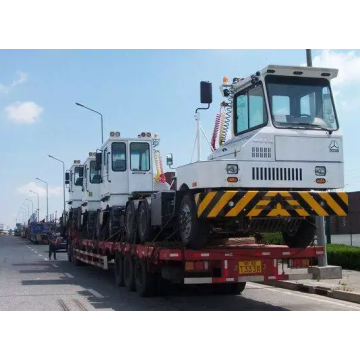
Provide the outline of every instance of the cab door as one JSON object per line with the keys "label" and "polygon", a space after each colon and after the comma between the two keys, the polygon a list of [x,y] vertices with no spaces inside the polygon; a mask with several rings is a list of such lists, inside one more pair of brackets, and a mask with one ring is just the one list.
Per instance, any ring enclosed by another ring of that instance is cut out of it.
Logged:
{"label": "cab door", "polygon": [[153,191],[153,175],[152,152],[152,145],[151,141],[129,141],[128,154],[129,172],[128,170],[129,186],[129,193],[136,192]]}

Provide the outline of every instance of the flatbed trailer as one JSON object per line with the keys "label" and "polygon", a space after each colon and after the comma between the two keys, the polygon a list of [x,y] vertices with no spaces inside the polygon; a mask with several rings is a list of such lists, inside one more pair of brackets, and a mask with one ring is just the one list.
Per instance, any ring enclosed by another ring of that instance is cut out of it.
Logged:
{"label": "flatbed trailer", "polygon": [[295,269],[305,269],[315,263],[316,259],[324,255],[324,248],[320,246],[312,246],[302,249],[295,248],[279,245],[256,244],[253,239],[243,239],[229,240],[225,245],[213,245],[197,251],[183,248],[174,244],[166,245],[159,243],[138,244],[134,245],[127,243],[83,239],[71,241],[68,252],[69,260],[77,266],[84,263],[100,267],[105,270],[111,269],[110,262],[114,261],[115,282],[117,286],[125,286],[131,291],[137,291],[140,296],[153,296],[164,281],[185,285],[193,285],[212,284],[215,292],[238,294],[244,290],[246,282],[263,282],[272,281],[310,279],[312,275],[303,271],[297,273]]}

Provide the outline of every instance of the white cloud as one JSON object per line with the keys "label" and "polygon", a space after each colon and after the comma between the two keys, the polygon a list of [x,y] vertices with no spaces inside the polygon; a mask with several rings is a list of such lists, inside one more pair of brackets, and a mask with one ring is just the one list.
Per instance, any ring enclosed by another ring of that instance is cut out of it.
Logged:
{"label": "white cloud", "polygon": [[312,62],[314,67],[323,67],[334,68],[339,70],[338,77],[331,82],[335,85],[347,85],[351,83],[355,83],[360,81],[360,55],[357,55],[354,51],[344,52],[337,52],[329,50],[322,50],[319,55],[314,56]]}
{"label": "white cloud", "polygon": [[31,102],[17,102],[6,107],[5,110],[9,119],[13,120],[18,123],[24,123],[29,124],[34,123],[37,119],[43,112],[43,108],[35,103],[30,101]]}
{"label": "white cloud", "polygon": [[5,94],[9,93],[11,89],[12,89],[18,85],[23,83],[26,82],[27,78],[27,73],[21,71],[17,71],[16,74],[15,78],[13,80],[10,85],[5,85],[1,83],[0,84],[0,93]]}
{"label": "white cloud", "polygon": [[14,87],[25,82],[27,79],[27,73],[19,71],[18,71],[16,76],[11,85],[11,87]]}
{"label": "white cloud", "polygon": [[[37,197],[37,195],[29,192],[30,189],[34,192],[39,194],[39,197],[44,198],[46,197],[46,190],[45,186],[41,186],[34,182],[29,182],[19,187],[17,190],[20,194],[32,196]],[[63,193],[63,188],[61,187],[53,187],[49,186],[48,190],[49,194],[49,197],[58,197],[62,195]]]}

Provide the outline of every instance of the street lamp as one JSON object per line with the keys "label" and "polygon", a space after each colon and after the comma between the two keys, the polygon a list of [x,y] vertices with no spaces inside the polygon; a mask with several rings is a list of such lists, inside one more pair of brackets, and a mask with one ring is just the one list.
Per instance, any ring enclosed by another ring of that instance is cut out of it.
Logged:
{"label": "street lamp", "polygon": [[63,165],[63,221],[64,223],[65,215],[65,165],[64,161],[60,160],[51,155],[48,155],[49,157],[62,163]]}
{"label": "street lamp", "polygon": [[20,207],[20,210],[23,217],[23,222],[25,225],[26,215],[26,210],[25,209]]}
{"label": "street lamp", "polygon": [[39,194],[38,193],[31,190],[29,190],[30,192],[36,194],[38,198],[38,209],[37,207],[38,214],[37,219],[38,223],[40,221],[39,210]]}
{"label": "street lamp", "polygon": [[79,103],[74,103],[78,106],[82,107],[91,111],[100,115],[101,119],[101,144],[103,144],[103,115],[99,112],[90,108],[89,108],[84,105]]}
{"label": "street lamp", "polygon": [[30,213],[29,206],[30,205],[24,204],[26,203],[21,204],[27,207],[28,220],[30,218],[29,213]]}
{"label": "street lamp", "polygon": [[33,207],[33,201],[31,199],[27,198],[24,200],[30,201],[32,205],[32,216],[34,214]]}
{"label": "street lamp", "polygon": [[46,184],[47,201],[47,209],[46,222],[48,222],[49,213],[48,212],[48,183],[45,181],[38,178],[35,178],[38,180]]}

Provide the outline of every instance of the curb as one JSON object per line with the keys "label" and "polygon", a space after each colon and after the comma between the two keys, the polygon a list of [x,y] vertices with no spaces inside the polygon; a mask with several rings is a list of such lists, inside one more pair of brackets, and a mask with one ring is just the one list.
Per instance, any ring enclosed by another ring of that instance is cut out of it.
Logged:
{"label": "curb", "polygon": [[360,293],[357,293],[340,290],[332,290],[331,288],[322,286],[313,285],[297,283],[288,282],[280,281],[274,282],[264,282],[264,285],[268,285],[271,286],[285,289],[313,294],[329,297],[349,302],[360,304]]}

